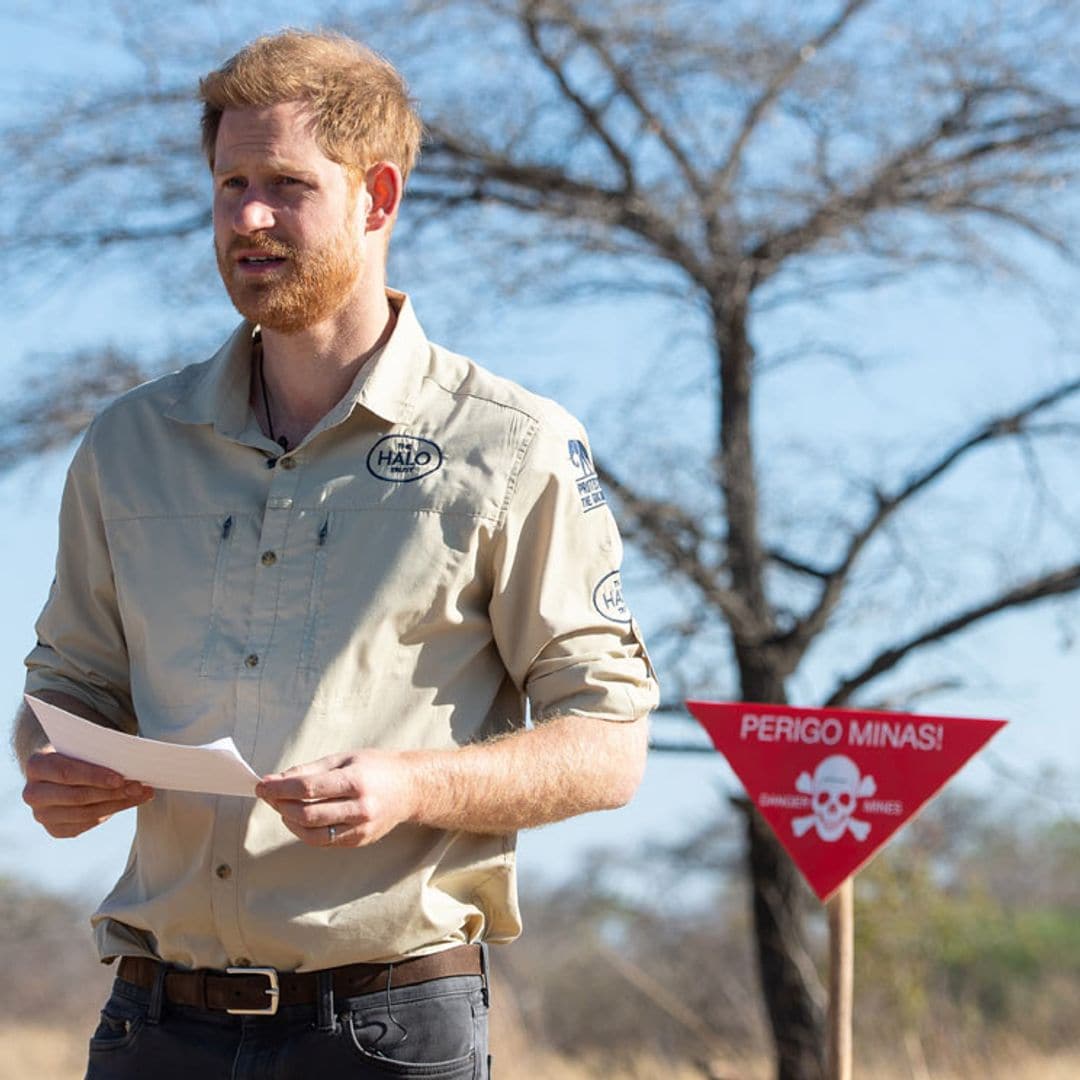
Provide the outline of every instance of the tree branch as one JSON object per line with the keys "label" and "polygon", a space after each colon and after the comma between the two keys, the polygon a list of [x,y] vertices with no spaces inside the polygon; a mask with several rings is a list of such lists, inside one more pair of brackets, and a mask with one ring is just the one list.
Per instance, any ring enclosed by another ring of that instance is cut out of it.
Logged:
{"label": "tree branch", "polygon": [[766,553],[769,559],[784,568],[800,574],[828,582],[833,572],[822,568],[813,566],[777,548],[771,548]]}
{"label": "tree branch", "polygon": [[764,116],[801,69],[818,54],[870,0],[849,0],[835,19],[813,38],[797,47],[746,112],[739,130],[719,171],[712,198],[713,205],[717,204],[728,190],[741,165],[744,150]]}
{"label": "tree branch", "polygon": [[839,603],[855,563],[869,541],[896,512],[974,450],[996,440],[1024,434],[1026,421],[1065,400],[1080,391],[1080,379],[1073,379],[1030,401],[1010,414],[993,418],[948,449],[927,467],[910,477],[906,484],[892,495],[877,494],[875,509],[862,527],[852,535],[844,553],[836,566],[823,576],[824,586],[814,607],[788,632],[776,642],[790,652],[791,659],[796,662],[823,629]]}
{"label": "tree branch", "polygon": [[624,513],[620,523],[628,539],[636,539],[647,553],[659,559],[664,566],[695,586],[713,609],[720,611],[736,634],[749,637],[754,634],[758,621],[741,596],[722,583],[702,556],[707,539],[698,522],[674,503],[647,498],[636,493],[598,463],[594,463],[602,484],[618,498]]}
{"label": "tree branch", "polygon": [[1034,236],[1053,249],[1064,259],[1073,262],[1078,260],[1078,253],[1070,243],[1062,237],[1048,229],[1038,220],[1029,214],[1025,214],[1018,210],[972,199],[955,203],[955,208],[984,215],[1012,225]]}
{"label": "tree branch", "polygon": [[22,244],[51,245],[62,247],[76,247],[91,246],[103,248],[123,244],[135,244],[166,239],[176,239],[198,233],[205,233],[211,224],[211,213],[206,209],[184,218],[162,224],[128,228],[118,227],[100,231],[43,233],[25,239]]}
{"label": "tree branch", "polygon": [[709,186],[698,172],[690,158],[658,113],[650,107],[628,70],[620,64],[606,44],[604,31],[586,21],[572,3],[567,3],[563,0],[540,0],[540,3],[548,3],[559,19],[596,55],[618,89],[639,115],[643,128],[653,134],[667,151],[681,172],[688,186],[703,205],[708,198]]}
{"label": "tree branch", "polygon": [[628,192],[635,187],[634,168],[629,157],[607,128],[600,113],[583,98],[571,85],[562,62],[545,49],[541,37],[541,26],[536,14],[537,10],[545,6],[544,0],[529,0],[521,18],[526,30],[526,36],[534,54],[555,79],[564,97],[572,103],[581,115],[586,124],[603,143],[612,159],[623,175],[624,189]]}
{"label": "tree branch", "polygon": [[[434,178],[459,184],[464,190],[446,192],[437,186],[432,189],[422,186],[409,197],[454,207],[465,202],[501,204],[520,211],[548,216],[561,221],[584,219],[627,230],[647,241],[659,256],[683,270],[693,281],[707,288],[712,276],[691,246],[680,236],[674,224],[663,217],[650,202],[636,192],[610,188],[571,177],[561,168],[538,162],[518,162],[490,148],[469,145],[440,128],[429,126],[431,137],[426,167],[417,181]],[[509,191],[498,187],[507,184]]]}
{"label": "tree branch", "polygon": [[927,645],[946,639],[993,615],[1030,604],[1049,597],[1069,594],[1080,589],[1080,563],[1076,563],[1030,580],[980,604],[951,616],[925,631],[880,653],[856,674],[845,679],[838,684],[825,702],[825,707],[838,707],[847,703],[853,693],[882,674],[892,669],[913,652]]}
{"label": "tree branch", "polygon": [[[932,207],[938,211],[960,207],[973,191],[985,187],[986,180],[976,183],[965,172],[976,164],[1034,151],[1074,137],[1080,130],[1080,110],[1056,103],[1040,114],[993,120],[974,127],[971,118],[977,102],[1014,89],[989,86],[966,88],[955,105],[924,134],[883,161],[864,182],[851,190],[837,189],[817,205],[803,221],[763,237],[748,255],[754,265],[755,286],[770,277],[784,261],[851,227],[854,222],[864,228],[873,214],[906,206]],[[951,141],[959,146],[954,152],[935,156],[935,152]],[[1013,191],[1018,185],[1017,176],[1006,177]],[[1043,185],[1030,182],[1018,186],[1032,190]],[[995,135],[999,130],[1012,131],[1007,135]]]}

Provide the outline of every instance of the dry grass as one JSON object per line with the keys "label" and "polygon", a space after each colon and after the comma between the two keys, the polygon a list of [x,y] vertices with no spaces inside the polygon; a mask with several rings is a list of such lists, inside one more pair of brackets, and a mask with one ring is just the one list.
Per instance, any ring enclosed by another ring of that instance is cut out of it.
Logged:
{"label": "dry grass", "polygon": [[[673,1068],[663,1060],[644,1058],[625,1068],[615,1068],[603,1062],[572,1061],[551,1056],[535,1055],[512,1063],[505,1058],[496,1058],[495,1076],[500,1080],[662,1080],[704,1080],[710,1074],[689,1066]],[[858,1080],[1076,1080],[1080,1075],[1080,1054],[1049,1057],[1030,1054],[1022,1058],[998,1060],[993,1066],[983,1061],[944,1071],[931,1069],[925,1072],[913,1072],[909,1064],[856,1067],[854,1072]],[[719,1080],[771,1080],[774,1073],[770,1063],[763,1061],[753,1065],[744,1065],[740,1068],[721,1067],[711,1074]]]}
{"label": "dry grass", "polygon": [[[85,1035],[49,1027],[13,1026],[0,1027],[0,1080],[81,1080],[85,1067]],[[640,1059],[632,1067],[616,1070],[601,1062],[577,1062],[536,1051],[508,1054],[505,1047],[493,1045],[498,1080],[657,1080],[702,1080],[702,1072],[691,1067],[674,1068],[656,1059]],[[769,1070],[764,1065],[750,1072],[726,1072],[717,1074],[737,1080],[766,1080]]]}
{"label": "dry grass", "polygon": [[855,1075],[862,1080],[1076,1080],[1080,1075],[1080,1054],[1057,1055],[1050,1057],[1030,1053],[1020,1057],[1003,1057],[992,1063],[985,1061],[971,1062],[947,1069],[913,1069],[909,1063],[855,1068]]}
{"label": "dry grass", "polygon": [[0,1080],[25,1080],[31,1076],[36,1080],[81,1080],[86,1067],[86,1039],[89,1033],[74,1033],[66,1029],[24,1024],[5,1024],[0,1029]]}
{"label": "dry grass", "polygon": [[[492,1039],[498,1080],[691,1080],[704,1080],[706,1073],[691,1066],[674,1067],[659,1058],[641,1057],[631,1064],[615,1068],[609,1061],[570,1060],[525,1046],[519,1031],[500,1031],[496,1025]],[[0,1080],[81,1080],[85,1066],[86,1033],[44,1026],[8,1024],[0,1027]],[[905,1057],[902,1063],[868,1065],[855,1069],[859,1080],[1050,1080],[1076,1080],[1080,1075],[1080,1052],[1045,1057],[1019,1049],[994,1054],[994,1060],[973,1062],[944,1071],[914,1067]],[[725,1080],[769,1080],[772,1071],[766,1060],[752,1062],[734,1057],[730,1061],[714,1063],[713,1076]]]}

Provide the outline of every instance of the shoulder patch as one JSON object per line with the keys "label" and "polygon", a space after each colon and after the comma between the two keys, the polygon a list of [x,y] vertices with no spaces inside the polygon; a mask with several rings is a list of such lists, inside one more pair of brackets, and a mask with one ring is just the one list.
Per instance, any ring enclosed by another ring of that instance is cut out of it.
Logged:
{"label": "shoulder patch", "polygon": [[587,447],[583,441],[571,438],[568,442],[568,452],[571,465],[576,471],[576,486],[583,510],[587,512],[604,505],[606,500]]}
{"label": "shoulder patch", "polygon": [[627,625],[631,624],[631,613],[623,597],[620,573],[617,569],[609,573],[599,580],[594,588],[592,596],[594,607],[601,616],[612,622]]}

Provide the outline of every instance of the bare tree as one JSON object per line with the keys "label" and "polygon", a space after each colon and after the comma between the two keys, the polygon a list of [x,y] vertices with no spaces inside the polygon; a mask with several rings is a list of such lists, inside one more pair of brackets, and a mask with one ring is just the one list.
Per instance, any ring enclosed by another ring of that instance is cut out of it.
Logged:
{"label": "bare tree", "polygon": [[[1077,7],[1067,0],[931,5],[885,0],[699,2],[674,0],[414,0],[391,12],[378,2],[325,8],[323,21],[374,39],[404,65],[423,101],[430,139],[410,192],[412,220],[403,222],[405,248],[435,250],[448,225],[495,258],[503,287],[552,304],[583,297],[648,298],[700,333],[695,359],[715,404],[712,459],[691,487],[610,462],[602,474],[635,548],[653,563],[689,614],[668,619],[668,684],[686,690],[722,689],[672,658],[703,635],[729,658],[728,695],[782,704],[812,649],[836,639],[866,583],[893,600],[913,561],[897,555],[920,504],[963,488],[971,463],[1012,453],[1030,470],[1032,492],[1048,507],[1061,497],[1042,457],[1057,439],[1073,437],[1080,379],[1061,379],[987,415],[959,415],[952,435],[893,454],[887,466],[814,488],[800,503],[801,530],[789,530],[765,465],[754,396],[831,352],[857,362],[860,352],[850,340],[774,356],[758,348],[763,329],[813,303],[919,275],[1024,278],[1035,252],[1073,268],[1080,109],[1069,64],[1077,44]],[[33,197],[10,199],[0,241],[38,273],[59,255],[137,257],[205,233],[208,217],[192,132],[189,72],[158,69],[155,57],[195,53],[190,23],[180,33],[157,22],[128,26],[149,77],[66,102],[8,133],[17,178],[33,179]],[[976,591],[924,588],[907,618],[881,619],[867,646],[846,650],[820,700],[836,706],[873,694],[909,659],[1003,614],[1080,588],[1080,556],[1072,544],[1031,545]],[[744,804],[759,967],[782,1080],[808,1080],[822,1076],[822,997],[801,918],[806,893],[789,862],[756,814]],[[70,416],[43,433],[32,399],[0,450],[14,455],[70,429]],[[153,195],[132,208],[100,192],[127,193],[134,186]]]}

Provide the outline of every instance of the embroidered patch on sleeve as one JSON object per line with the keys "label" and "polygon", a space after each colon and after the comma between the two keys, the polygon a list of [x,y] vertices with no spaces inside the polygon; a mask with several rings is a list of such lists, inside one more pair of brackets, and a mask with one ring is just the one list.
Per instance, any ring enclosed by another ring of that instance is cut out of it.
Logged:
{"label": "embroidered patch on sleeve", "polygon": [[568,451],[571,464],[577,471],[576,486],[583,510],[587,512],[604,505],[606,500],[587,447],[582,440],[568,440]]}
{"label": "embroidered patch on sleeve", "polygon": [[593,604],[599,614],[610,621],[626,625],[631,624],[631,613],[624,599],[621,584],[620,572],[616,570],[607,574],[598,582],[593,591]]}

